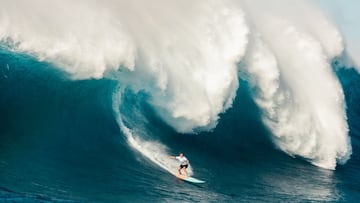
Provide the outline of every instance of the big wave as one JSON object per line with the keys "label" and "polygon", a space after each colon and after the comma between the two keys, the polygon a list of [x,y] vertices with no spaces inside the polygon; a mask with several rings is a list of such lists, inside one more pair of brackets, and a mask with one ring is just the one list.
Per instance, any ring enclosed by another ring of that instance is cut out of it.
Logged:
{"label": "big wave", "polygon": [[[121,86],[137,91],[142,91],[149,95],[149,102],[159,116],[179,133],[195,133],[210,130],[216,127],[220,115],[232,106],[239,83],[239,78],[246,80],[251,84],[254,100],[262,111],[262,118],[264,123],[272,133],[273,142],[278,148],[292,156],[300,156],[321,168],[335,169],[337,163],[345,163],[351,155],[351,148],[346,117],[343,91],[330,65],[334,57],[340,56],[344,49],[341,35],[335,26],[320,10],[307,1],[288,2],[284,0],[268,1],[227,0],[195,1],[186,0],[180,1],[157,0],[149,2],[137,0],[131,1],[90,1],[80,0],[75,2],[67,0],[59,1],[34,0],[30,2],[23,0],[5,0],[0,3],[0,36],[1,44],[16,52],[23,52],[52,63],[71,74],[74,79],[99,78],[110,78],[118,81]],[[154,153],[154,144],[145,144],[140,135],[136,136],[124,123],[118,107],[123,88],[114,94],[114,111],[120,127],[128,138],[129,144],[149,158],[148,153]],[[159,151],[162,156],[167,153],[166,147],[157,142]],[[152,160],[167,170],[168,166],[160,160]]]}

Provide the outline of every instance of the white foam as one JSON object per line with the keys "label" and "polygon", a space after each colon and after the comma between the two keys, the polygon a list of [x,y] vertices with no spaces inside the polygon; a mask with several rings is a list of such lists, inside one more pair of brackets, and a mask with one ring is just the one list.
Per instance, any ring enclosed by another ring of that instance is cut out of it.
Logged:
{"label": "white foam", "polygon": [[[292,155],[302,156],[310,161],[315,165],[335,170],[336,162],[345,163],[351,153],[351,148],[348,136],[348,128],[346,120],[344,97],[341,86],[331,69],[330,62],[332,57],[341,54],[343,47],[337,30],[330,26],[321,33],[317,30],[307,31],[308,27],[313,27],[320,21],[319,26],[325,29],[325,20],[318,15],[313,19],[304,19],[300,24],[298,19],[293,21],[291,17],[287,18],[277,8],[275,13],[269,11],[265,13],[260,9],[252,12],[254,25],[259,33],[253,37],[246,60],[248,65],[246,69],[250,76],[254,88],[258,90],[255,94],[255,100],[263,112],[264,122],[272,132],[274,137],[274,143],[282,150]],[[324,39],[320,39],[319,35],[326,34]]]}
{"label": "white foam", "polygon": [[[133,133],[132,130],[127,127],[122,120],[122,116],[119,110],[121,103],[121,97],[122,91],[119,87],[117,91],[113,94],[113,106],[115,117],[122,133],[126,136],[127,141],[132,148],[139,152],[144,156],[155,164],[159,166],[163,169],[174,175],[178,174],[177,170],[179,165],[178,162],[173,160],[169,156],[168,150],[166,146],[160,143],[153,140],[145,140],[138,136]],[[187,170],[189,175],[193,175],[191,164]]]}
{"label": "white foam", "polygon": [[0,11],[0,39],[11,39],[16,46],[15,50],[32,54],[40,59],[52,62],[72,74],[73,78],[86,78],[90,77],[101,78],[106,69],[117,69],[121,63],[128,68],[133,68],[134,64],[134,48],[131,44],[131,40],[123,30],[122,26],[115,21],[107,14],[106,9],[96,9],[87,5],[85,1],[57,1],[35,0],[30,2],[21,0],[11,1],[5,0],[1,2]]}
{"label": "white foam", "polygon": [[[307,1],[297,1],[275,0],[271,2],[263,0],[254,1],[246,0],[202,0],[196,1],[184,0],[180,1],[158,0],[151,1],[79,0],[75,2],[68,0],[55,1],[39,0],[1,0],[0,5],[0,40],[13,43],[15,51],[24,52],[53,63],[68,72],[76,79],[109,77],[134,90],[142,90],[150,94],[150,103],[161,118],[179,132],[194,132],[213,129],[217,125],[218,115],[230,107],[235,96],[238,85],[238,72],[237,63],[241,61],[246,53],[246,67],[239,73],[246,73],[257,91],[254,96],[257,103],[262,110],[264,122],[273,133],[274,143],[282,150],[292,155],[298,155],[310,160],[313,164],[332,169],[336,167],[336,161],[343,162],[347,160],[351,153],[342,89],[330,66],[331,59],[341,53],[343,49],[342,39],[336,27],[317,9]],[[134,137],[118,117],[122,130],[128,134],[129,143],[151,159],[150,154],[165,154],[151,149],[150,145],[159,146],[155,143],[150,144]],[[248,47],[249,37],[252,41]],[[147,145],[146,150],[140,147]],[[160,164],[162,161],[152,160]]]}
{"label": "white foam", "polygon": [[[247,41],[248,30],[245,24],[242,11],[227,1],[173,1],[157,0],[156,3],[137,0],[131,2],[106,0],[101,2],[80,0],[75,2],[68,0],[51,2],[44,0],[35,0],[30,3],[22,0],[9,0],[1,2],[0,39],[12,39],[17,45],[16,50],[33,54],[42,60],[51,61],[71,73],[76,78],[85,78],[90,77],[101,78],[107,71],[121,69],[127,71],[126,78],[120,76],[119,80],[124,84],[135,88],[143,89],[152,95],[152,103],[161,117],[180,132],[191,132],[196,128],[211,129],[216,125],[219,114],[231,106],[238,84],[236,64],[244,54]],[[125,84],[127,79],[131,83]]]}

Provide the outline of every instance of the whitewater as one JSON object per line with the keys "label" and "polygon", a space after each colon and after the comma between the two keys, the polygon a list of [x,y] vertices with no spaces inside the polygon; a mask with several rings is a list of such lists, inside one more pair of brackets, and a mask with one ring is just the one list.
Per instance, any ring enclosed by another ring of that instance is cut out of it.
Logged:
{"label": "whitewater", "polygon": [[[49,1],[1,0],[0,8],[0,202],[236,202],[356,202],[360,197],[360,108],[360,77],[358,64],[356,15],[359,4],[354,0],[344,3],[337,0],[288,1],[284,0],[204,0],[194,1],[156,0],[149,2],[144,1],[106,0]],[[190,175],[207,182],[200,185],[189,184],[174,177],[179,163],[167,156],[183,152],[190,162]]]}
{"label": "whitewater", "polygon": [[112,98],[114,114],[121,130],[132,147],[169,172],[173,167],[171,162],[165,157],[171,150],[144,132],[139,123],[123,122],[126,116],[121,113],[121,97],[125,89],[130,89],[134,92],[143,92],[149,96],[148,102],[161,119],[179,133],[191,133],[195,134],[215,130],[220,116],[231,108],[239,87],[239,80],[244,80],[249,82],[254,100],[260,110],[263,123],[271,133],[271,139],[275,147],[291,156],[306,160],[314,165],[327,169],[335,169],[337,165],[346,163],[352,152],[343,90],[331,64],[334,59],[343,55],[345,46],[341,33],[336,26],[312,1],[287,1],[283,0],[269,1],[226,0],[194,1],[187,0],[179,1],[158,0],[149,2],[137,0],[132,1],[92,0],[69,1],[23,0],[2,0],[0,4],[0,40],[3,47],[16,53],[23,53],[52,64],[69,75],[73,80],[96,79],[108,79],[116,81],[121,88],[116,88]]}

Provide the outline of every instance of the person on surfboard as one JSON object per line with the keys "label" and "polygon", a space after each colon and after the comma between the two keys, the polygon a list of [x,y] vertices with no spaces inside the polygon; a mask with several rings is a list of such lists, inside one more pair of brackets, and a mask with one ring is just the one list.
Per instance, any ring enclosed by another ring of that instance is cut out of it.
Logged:
{"label": "person on surfboard", "polygon": [[182,152],[181,153],[180,151],[179,156],[169,156],[170,158],[178,160],[180,163],[180,165],[178,169],[179,174],[182,175],[181,171],[183,168],[184,173],[185,171],[186,176],[188,176],[187,167],[188,169],[189,163],[188,159],[184,156]]}

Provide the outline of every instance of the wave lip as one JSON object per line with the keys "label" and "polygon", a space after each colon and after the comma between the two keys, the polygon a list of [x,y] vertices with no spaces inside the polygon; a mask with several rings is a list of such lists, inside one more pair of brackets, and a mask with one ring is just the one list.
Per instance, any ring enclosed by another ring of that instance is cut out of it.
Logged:
{"label": "wave lip", "polygon": [[[285,0],[261,1],[196,1],[184,0],[180,2],[161,0],[155,2],[133,1],[117,1],[105,0],[101,2],[80,0],[76,2],[36,0],[30,3],[23,0],[5,0],[0,3],[0,41],[12,43],[14,51],[24,52],[35,56],[41,60],[50,61],[71,74],[75,79],[107,77],[118,81],[121,85],[137,91],[145,91],[149,96],[151,105],[162,119],[180,133],[192,133],[215,128],[220,114],[231,107],[239,84],[238,79],[247,77],[254,89],[254,99],[262,111],[264,124],[272,131],[274,142],[278,148],[293,156],[301,156],[317,166],[334,169],[337,163],[343,163],[350,157],[351,149],[345,111],[344,97],[340,84],[331,69],[330,61],[344,50],[340,33],[324,15],[307,1],[289,3]],[[238,62],[244,62],[245,67],[237,67]],[[304,11],[310,16],[302,18]]]}
{"label": "wave lip", "polygon": [[[343,44],[338,30],[319,14],[310,22],[308,18],[300,21],[289,16],[286,21],[281,10],[276,13],[268,12],[264,13],[261,9],[255,9],[254,18],[254,25],[257,32],[253,37],[246,60],[248,65],[244,70],[248,74],[254,90],[255,101],[262,110],[263,121],[273,134],[273,140],[277,147],[283,151],[293,156],[300,156],[317,166],[329,169],[335,169],[337,163],[344,163],[350,158],[351,150],[345,108],[344,96],[341,85],[332,70],[330,63],[333,57],[340,55],[343,50]],[[316,25],[326,28],[326,32],[317,30]],[[314,28],[309,31],[309,27]]]}
{"label": "wave lip", "polygon": [[[240,61],[246,50],[248,30],[242,10],[234,5],[232,1],[199,1],[195,2],[188,0],[180,2],[156,1],[160,8],[154,7],[154,3],[136,0],[130,3],[126,1],[115,2],[106,0],[101,3],[82,1],[75,2],[63,1],[49,3],[43,0],[36,0],[30,4],[21,0],[15,1],[4,1],[0,23],[0,40],[10,39],[15,46],[14,50],[33,54],[41,60],[51,61],[68,72],[76,79],[108,77],[108,72],[121,71],[116,79],[131,88],[144,90],[152,96],[152,103],[159,115],[170,125],[180,132],[193,132],[196,128],[209,129],[216,127],[218,114],[230,107],[238,86],[237,68],[236,63]],[[37,15],[28,12],[30,7],[36,10]],[[52,11],[56,11],[57,15],[53,15]],[[187,5],[192,5],[190,10]]]}

